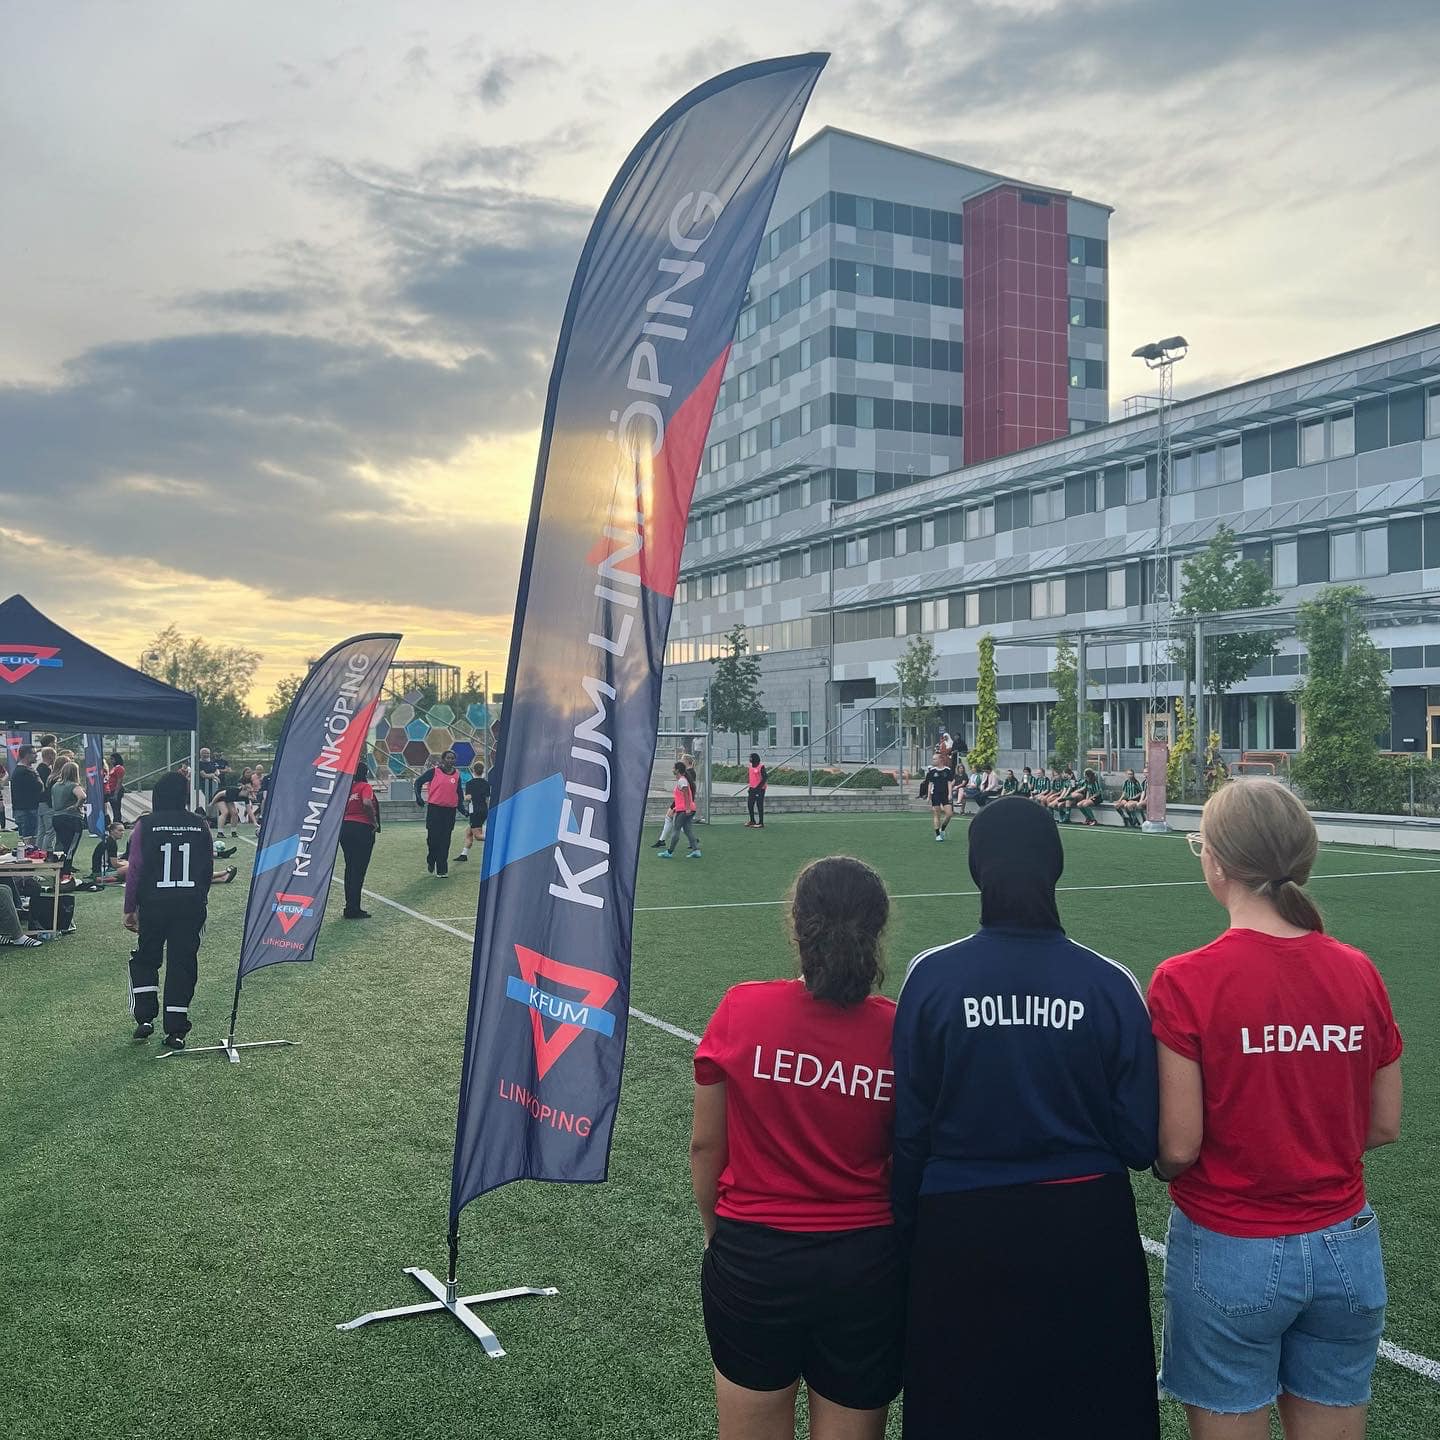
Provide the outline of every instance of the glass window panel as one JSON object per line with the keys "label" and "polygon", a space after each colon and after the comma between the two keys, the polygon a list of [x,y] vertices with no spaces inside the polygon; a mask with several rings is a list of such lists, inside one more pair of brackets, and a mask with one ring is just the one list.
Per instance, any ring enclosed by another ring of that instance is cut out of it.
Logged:
{"label": "glass window panel", "polygon": [[783,436],[783,427],[781,418],[777,417],[770,422],[769,433],[769,443],[772,448],[781,445]]}
{"label": "glass window panel", "polygon": [[1295,541],[1277,541],[1273,548],[1273,583],[1278,587],[1293,587],[1297,582],[1297,545]]}
{"label": "glass window panel", "polygon": [[810,236],[812,223],[810,207],[806,207],[799,215],[799,233],[802,240]]}
{"label": "glass window panel", "polygon": [[800,408],[800,428],[802,434],[808,434],[812,428],[812,419],[813,413],[811,403],[805,403]]}
{"label": "glass window panel", "polygon": [[1388,530],[1382,526],[1361,531],[1363,573],[1367,576],[1382,575],[1388,573]]}
{"label": "glass window panel", "polygon": [[856,427],[861,428],[874,429],[874,401],[872,397],[864,396],[856,396]]}
{"label": "glass window panel", "polygon": [[773,322],[779,319],[781,314],[781,293],[778,290],[770,295],[768,304],[769,321]]}
{"label": "glass window panel", "polygon": [[859,330],[856,334],[856,361],[870,363],[875,359],[874,348],[875,336],[873,332],[865,330]]}
{"label": "glass window panel", "polygon": [[908,607],[904,604],[895,606],[895,635],[902,636],[907,635],[907,611]]}
{"label": "glass window panel", "polygon": [[1330,453],[1332,457],[1340,457],[1352,455],[1355,447],[1354,416],[1353,411],[1348,411],[1330,418]]}
{"label": "glass window panel", "polygon": [[1083,326],[1085,322],[1085,301],[1083,297],[1077,296],[1069,296],[1069,325],[1074,326]]}
{"label": "glass window panel", "polygon": [[1359,541],[1358,533],[1354,531],[1344,531],[1331,536],[1331,580],[1355,579],[1359,574]]}
{"label": "glass window panel", "polygon": [[922,549],[934,548],[935,542],[935,523],[933,519],[923,519],[922,524]]}
{"label": "glass window panel", "polygon": [[856,488],[857,498],[866,498],[874,495],[876,478],[874,472],[866,470],[857,471]]}
{"label": "glass window panel", "polygon": [[810,272],[800,275],[798,284],[799,292],[799,300],[801,304],[808,303],[812,297],[812,278]]}
{"label": "glass window panel", "polygon": [[965,624],[966,628],[976,626],[980,623],[979,616],[979,592],[970,592],[964,596],[964,608]]}
{"label": "glass window panel", "polygon": [[1071,388],[1083,388],[1085,384],[1085,362],[1083,358],[1071,357],[1069,361],[1069,384]]}
{"label": "glass window panel", "polygon": [[799,352],[799,366],[802,370],[810,368],[813,362],[813,341],[809,337],[800,341]]}
{"label": "glass window panel", "polygon": [[1194,452],[1185,452],[1172,457],[1172,487],[1175,493],[1184,493],[1192,491],[1196,488],[1196,478],[1197,470]]}
{"label": "glass window panel", "polygon": [[1146,467],[1144,463],[1128,466],[1126,480],[1126,500],[1128,504],[1136,504],[1141,503],[1146,499],[1147,487]]}
{"label": "glass window panel", "polygon": [[1069,263],[1073,265],[1083,265],[1085,261],[1085,244],[1084,237],[1071,234],[1068,238],[1068,255]]}
{"label": "glass window panel", "polygon": [[1196,452],[1197,470],[1197,485],[1202,486],[1211,486],[1218,482],[1218,463],[1217,450],[1213,447],[1208,447]]}
{"label": "glass window panel", "polygon": [[874,295],[874,267],[869,264],[858,264],[856,268],[856,294],[868,296]]}
{"label": "glass window panel", "polygon": [[1242,452],[1241,444],[1238,440],[1221,446],[1221,479],[1227,482],[1241,479],[1243,475]]}
{"label": "glass window panel", "polygon": [[1440,437],[1440,386],[1430,388],[1426,393],[1426,434],[1434,437]]}
{"label": "glass window panel", "polygon": [[908,529],[904,524],[895,528],[894,552],[897,557],[906,555],[908,551]]}
{"label": "glass window panel", "polygon": [[1107,604],[1109,609],[1120,609],[1125,607],[1125,573],[1123,568],[1115,568],[1107,571]]}
{"label": "glass window panel", "polygon": [[860,229],[874,229],[874,203],[872,199],[864,197],[856,197],[856,226]]}
{"label": "glass window panel", "polygon": [[1304,422],[1300,428],[1300,464],[1317,463],[1325,458],[1325,421],[1321,419]]}

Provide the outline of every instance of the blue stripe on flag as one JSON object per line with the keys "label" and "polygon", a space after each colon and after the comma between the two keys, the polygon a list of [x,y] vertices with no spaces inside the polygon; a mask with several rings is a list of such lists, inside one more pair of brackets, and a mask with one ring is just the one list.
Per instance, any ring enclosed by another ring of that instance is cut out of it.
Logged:
{"label": "blue stripe on flag", "polygon": [[614,1033],[614,1016],[604,1009],[569,1000],[528,984],[521,978],[513,976],[507,978],[506,992],[508,997],[534,1010],[542,1016],[566,1024],[574,1024],[612,1037]]}
{"label": "blue stripe on flag", "polygon": [[488,815],[481,878],[486,879],[513,863],[556,844],[564,798],[564,776],[557,772],[518,791],[496,806]]}
{"label": "blue stripe on flag", "polygon": [[257,854],[253,874],[261,874],[286,863],[298,854],[300,846],[300,836],[296,834],[267,846]]}

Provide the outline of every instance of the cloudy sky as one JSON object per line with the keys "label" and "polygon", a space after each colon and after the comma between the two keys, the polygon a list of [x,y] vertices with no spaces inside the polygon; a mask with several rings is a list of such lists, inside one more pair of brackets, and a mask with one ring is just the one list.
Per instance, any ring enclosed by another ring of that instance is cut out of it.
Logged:
{"label": "cloudy sky", "polygon": [[1432,0],[921,0],[605,3],[349,0],[9,0],[0,10],[0,214],[0,596],[18,589],[64,624],[131,660],[165,623],[263,651],[256,703],[279,677],[343,634],[375,626],[405,630],[403,653],[489,669],[500,687],[551,346],[586,224],[627,149],[661,109],[703,77],[748,59],[816,48],[834,52],[800,134],[833,123],[1114,204],[1111,234],[1112,400],[1146,387],[1124,358],[1135,344],[1179,329],[1193,344],[1178,387],[1189,394],[1440,320],[1440,32]]}

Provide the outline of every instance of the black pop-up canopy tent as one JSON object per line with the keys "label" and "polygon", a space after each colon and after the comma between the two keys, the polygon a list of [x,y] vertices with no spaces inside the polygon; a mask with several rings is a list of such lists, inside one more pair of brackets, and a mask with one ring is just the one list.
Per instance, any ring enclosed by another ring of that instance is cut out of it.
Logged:
{"label": "black pop-up canopy tent", "polygon": [[199,709],[195,697],[120,662],[62,629],[17,593],[0,604],[0,722],[8,729],[72,729],[92,732],[151,733],[197,731]]}

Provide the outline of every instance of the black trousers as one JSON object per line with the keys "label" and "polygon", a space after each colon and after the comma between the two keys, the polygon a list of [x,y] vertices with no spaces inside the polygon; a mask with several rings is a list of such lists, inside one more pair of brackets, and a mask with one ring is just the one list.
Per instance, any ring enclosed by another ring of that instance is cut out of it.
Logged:
{"label": "black trousers", "polygon": [[425,820],[427,835],[427,864],[438,874],[448,874],[449,851],[458,810],[454,807],[427,804]]}
{"label": "black trousers", "polygon": [[160,1012],[159,975],[161,964],[165,964],[163,1033],[182,1037],[191,1030],[189,1008],[198,977],[198,953],[206,918],[205,907],[162,907],[142,906],[139,912],[139,940],[130,960],[130,984],[132,995],[132,1014],[137,1021],[153,1021]]}
{"label": "black trousers", "polygon": [[362,889],[375,841],[375,827],[361,821],[345,820],[341,826],[339,841],[345,862],[344,877],[345,911],[346,915],[356,915],[362,908]]}
{"label": "black trousers", "polygon": [[1072,1184],[1015,1186],[921,1197],[910,1263],[903,1436],[908,1440],[1052,1440],[1159,1440],[1159,1423],[1147,1269],[1128,1175],[1114,1174]]}
{"label": "black trousers", "polygon": [[62,813],[54,815],[52,821],[57,847],[64,856],[67,869],[73,860],[75,850],[81,837],[85,832],[85,823],[82,817]]}
{"label": "black trousers", "polygon": [[753,822],[760,825],[764,825],[764,812],[765,792],[764,788],[750,787],[747,791],[747,806],[748,818]]}
{"label": "black trousers", "polygon": [[105,798],[106,809],[113,815],[114,823],[122,823],[122,794],[111,794]]}

